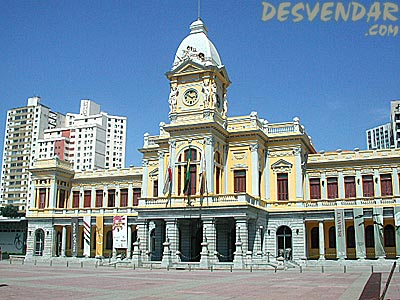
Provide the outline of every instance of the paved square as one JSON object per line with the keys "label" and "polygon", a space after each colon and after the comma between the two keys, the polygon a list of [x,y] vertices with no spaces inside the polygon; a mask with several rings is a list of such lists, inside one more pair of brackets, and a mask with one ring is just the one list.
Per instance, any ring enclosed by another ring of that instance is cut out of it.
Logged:
{"label": "paved square", "polygon": [[[305,270],[301,274],[299,270],[285,271],[241,271],[217,270],[213,272],[202,270],[156,270],[100,267],[96,269],[93,265],[81,267],[77,264],[68,267],[60,265],[28,264],[8,264],[3,261],[0,265],[0,294],[2,299],[120,299],[213,299],[217,300],[228,299],[323,299],[327,300],[346,299],[358,299],[364,286],[370,275],[368,269],[355,270],[345,273],[334,270],[327,270],[323,273],[313,270]],[[397,268],[393,278],[386,299],[399,299],[400,276]],[[382,286],[386,282],[388,273],[382,273]]]}

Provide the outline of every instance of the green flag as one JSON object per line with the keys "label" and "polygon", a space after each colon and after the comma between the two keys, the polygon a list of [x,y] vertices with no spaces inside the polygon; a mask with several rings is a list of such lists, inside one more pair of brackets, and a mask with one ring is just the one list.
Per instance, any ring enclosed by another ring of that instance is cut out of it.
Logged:
{"label": "green flag", "polygon": [[192,157],[192,151],[190,147],[189,148],[189,153],[187,157],[187,164],[185,178],[184,188],[183,192],[188,195],[190,195],[191,190],[190,185],[191,187],[190,164]]}

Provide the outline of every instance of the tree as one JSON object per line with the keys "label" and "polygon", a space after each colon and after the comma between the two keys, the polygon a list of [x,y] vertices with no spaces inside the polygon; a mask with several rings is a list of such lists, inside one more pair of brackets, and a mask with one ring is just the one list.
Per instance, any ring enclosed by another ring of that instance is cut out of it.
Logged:
{"label": "tree", "polygon": [[18,207],[11,205],[7,205],[1,208],[1,214],[3,217],[7,217],[14,218],[19,216],[18,209]]}

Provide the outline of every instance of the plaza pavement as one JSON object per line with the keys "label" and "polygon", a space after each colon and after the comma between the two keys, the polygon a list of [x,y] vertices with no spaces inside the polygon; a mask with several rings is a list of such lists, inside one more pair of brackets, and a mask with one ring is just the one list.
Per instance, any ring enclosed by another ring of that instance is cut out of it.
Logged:
{"label": "plaza pavement", "polygon": [[[23,264],[19,262],[11,264],[7,261],[1,261],[0,266],[0,298],[9,300],[18,299],[84,299],[98,300],[141,299],[145,300],[162,299],[211,299],[215,300],[230,299],[294,299],[298,300],[307,299],[322,299],[326,300],[349,299],[358,299],[371,274],[371,269],[366,267],[348,268],[345,274],[343,268],[335,267],[322,269],[316,268],[303,268],[301,274],[298,269],[274,271],[248,270],[241,271],[219,270],[187,270],[143,269],[103,267],[96,267],[92,264],[69,263],[68,267],[64,264],[51,264],[42,262],[35,264],[31,262]],[[400,300],[400,269],[397,267],[385,299]],[[374,272],[382,272],[382,291],[390,270],[386,267],[380,270],[376,267]]]}

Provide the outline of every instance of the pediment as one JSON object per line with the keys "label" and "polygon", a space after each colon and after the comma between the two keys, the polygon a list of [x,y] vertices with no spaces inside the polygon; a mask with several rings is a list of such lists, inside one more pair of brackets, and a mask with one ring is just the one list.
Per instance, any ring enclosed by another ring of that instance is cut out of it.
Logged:
{"label": "pediment", "polygon": [[149,177],[158,177],[158,168],[154,169],[153,171],[149,172]]}
{"label": "pediment", "polygon": [[271,167],[274,171],[275,173],[279,172],[283,172],[287,173],[291,170],[293,165],[287,161],[283,159],[278,160],[278,161],[271,165]]}
{"label": "pediment", "polygon": [[187,60],[179,65],[178,67],[171,71],[167,72],[167,76],[168,76],[187,73],[192,72],[201,71],[205,69],[202,65],[195,62],[191,60]]}

